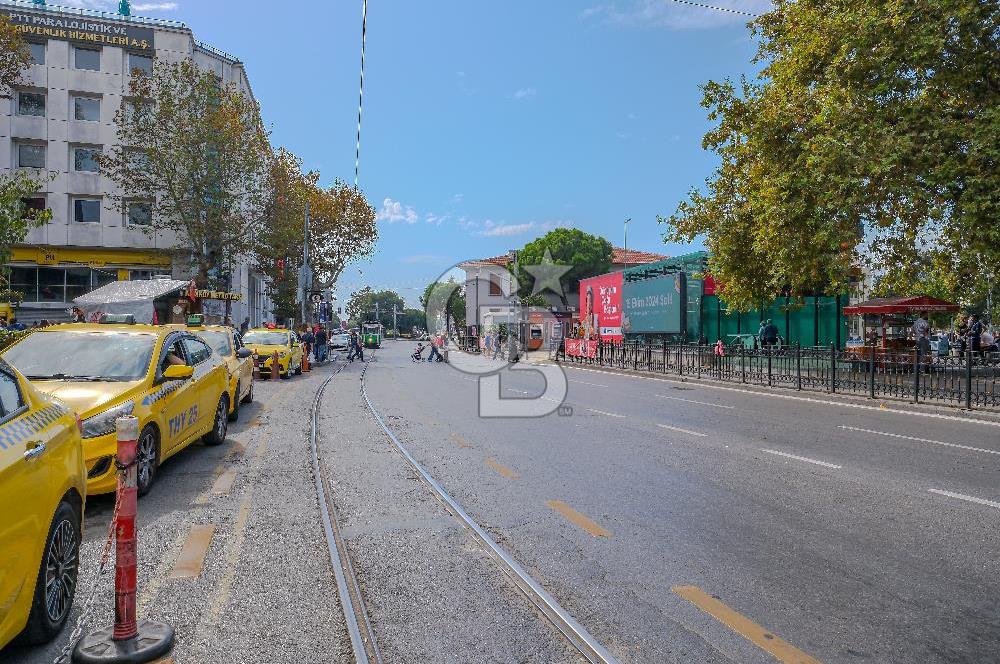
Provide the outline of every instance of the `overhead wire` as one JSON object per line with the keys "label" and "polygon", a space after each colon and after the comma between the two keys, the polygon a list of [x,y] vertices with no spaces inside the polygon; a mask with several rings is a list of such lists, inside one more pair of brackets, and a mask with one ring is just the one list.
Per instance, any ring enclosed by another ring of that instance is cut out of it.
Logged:
{"label": "overhead wire", "polygon": [[686,0],[669,0],[672,2],[685,5],[706,9],[757,18],[762,15],[740,10],[722,7]]}
{"label": "overhead wire", "polygon": [[367,0],[362,0],[362,20],[361,43],[361,57],[358,120],[357,126],[356,149],[355,175],[354,182],[355,188],[358,188],[359,178],[360,148],[363,106],[364,75],[365,71],[366,33],[367,9]]}

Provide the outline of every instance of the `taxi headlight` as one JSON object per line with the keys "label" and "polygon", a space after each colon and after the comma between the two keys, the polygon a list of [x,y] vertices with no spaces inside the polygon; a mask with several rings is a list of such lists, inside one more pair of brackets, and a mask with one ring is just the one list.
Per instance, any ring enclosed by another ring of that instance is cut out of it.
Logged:
{"label": "taxi headlight", "polygon": [[283,359],[283,358],[287,357],[289,353],[288,352],[283,350],[284,351],[280,351],[279,356],[279,358]]}
{"label": "taxi headlight", "polygon": [[115,407],[98,414],[82,421],[82,438],[92,438],[101,436],[115,432],[116,428],[115,422],[118,418],[132,414],[134,407],[134,400],[129,400]]}

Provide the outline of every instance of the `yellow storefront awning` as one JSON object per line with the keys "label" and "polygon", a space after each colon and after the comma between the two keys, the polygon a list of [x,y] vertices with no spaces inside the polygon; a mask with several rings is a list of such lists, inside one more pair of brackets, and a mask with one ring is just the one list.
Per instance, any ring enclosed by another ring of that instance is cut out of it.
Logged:
{"label": "yellow storefront awning", "polygon": [[125,248],[26,246],[12,248],[11,263],[33,263],[39,265],[85,265],[92,268],[103,268],[109,266],[130,265],[169,268],[172,263],[170,255],[166,251]]}

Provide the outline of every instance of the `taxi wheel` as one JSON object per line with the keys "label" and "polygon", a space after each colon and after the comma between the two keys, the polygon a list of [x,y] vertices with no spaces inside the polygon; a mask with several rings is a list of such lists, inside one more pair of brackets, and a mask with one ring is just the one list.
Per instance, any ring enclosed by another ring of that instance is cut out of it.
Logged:
{"label": "taxi wheel", "polygon": [[212,430],[204,436],[204,442],[208,445],[213,446],[221,444],[225,441],[228,427],[228,394],[224,392],[219,401]]}
{"label": "taxi wheel", "polygon": [[48,535],[36,583],[34,597],[27,625],[21,637],[26,644],[40,644],[52,640],[62,629],[68,618],[76,590],[78,574],[80,537],[80,515],[68,502],[62,501],[56,511]]}
{"label": "taxi wheel", "polygon": [[150,491],[155,481],[159,462],[159,438],[157,430],[153,425],[147,425],[142,431],[138,440],[136,453],[137,473],[137,492],[139,496],[144,496]]}

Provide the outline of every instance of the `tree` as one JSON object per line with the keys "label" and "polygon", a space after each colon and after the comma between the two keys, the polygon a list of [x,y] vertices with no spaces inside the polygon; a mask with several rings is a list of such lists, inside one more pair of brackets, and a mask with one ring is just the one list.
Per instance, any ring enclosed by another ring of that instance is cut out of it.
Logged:
{"label": "tree", "polygon": [[357,325],[367,321],[379,321],[387,328],[392,327],[392,314],[394,305],[401,314],[405,309],[405,302],[399,294],[391,290],[375,291],[368,286],[358,291],[352,293],[346,306],[346,313],[351,323]]}
{"label": "tree", "polygon": [[23,71],[31,61],[30,52],[20,33],[6,15],[0,15],[0,96],[7,96],[11,94],[13,88],[20,82]]}
{"label": "tree", "polygon": [[101,171],[120,188],[110,198],[125,209],[138,204],[147,205],[152,219],[142,229],[148,233],[174,231],[189,253],[199,285],[227,287],[229,267],[251,247],[264,209],[269,145],[256,102],[230,84],[223,85],[214,73],[200,69],[190,59],[174,63],[158,61],[150,75],[133,74],[128,94],[114,118],[120,142],[100,158]]}
{"label": "tree", "polygon": [[[40,171],[35,172],[12,170],[0,176],[0,269],[3,273],[3,283],[0,287],[7,299],[18,299],[8,289],[9,263],[13,246],[24,241],[30,229],[44,225],[52,218],[51,209],[39,210],[29,209],[25,201],[45,185],[45,180]],[[9,96],[16,85],[20,82],[23,71],[30,63],[30,53],[18,30],[5,15],[0,15],[0,96]]]}
{"label": "tree", "polygon": [[952,297],[971,297],[988,285],[984,275],[997,274],[1000,261],[1000,127],[1000,6],[993,0],[849,0],[832,4],[823,0],[776,0],[775,9],[749,24],[760,42],[754,62],[763,66],[753,80],[704,84],[702,103],[715,126],[705,135],[702,146],[717,153],[721,163],[706,183],[706,192],[694,190],[670,218],[665,240],[688,241],[704,235],[711,254],[709,265],[731,307],[747,311],[787,287],[796,293],[811,289],[842,290],[860,265],[883,277],[887,289],[911,293],[925,264],[922,255],[931,252]]}
{"label": "tree", "polygon": [[297,274],[302,262],[306,202],[310,209],[309,253],[317,290],[333,287],[348,262],[372,254],[378,236],[375,211],[359,190],[337,180],[327,190],[319,186],[320,174],[315,171],[303,172],[301,160],[285,148],[280,148],[269,158],[267,199],[261,230],[252,248],[254,262],[258,270],[270,278],[276,314],[282,317],[295,316],[298,310],[296,304]]}
{"label": "tree", "polygon": [[[466,317],[466,292],[465,285],[456,281],[450,275],[446,282],[436,281],[432,282],[426,286],[420,298],[420,302],[424,309],[426,329],[440,325],[444,325],[447,330],[464,328],[467,324]],[[446,320],[432,320],[431,315],[436,316],[444,315]]]}
{"label": "tree", "polygon": [[557,228],[529,243],[520,251],[518,261],[520,269],[517,275],[520,296],[529,296],[533,290],[533,278],[523,267],[543,264],[548,251],[553,262],[560,265],[573,266],[560,278],[564,291],[558,294],[564,306],[568,306],[567,292],[572,292],[579,289],[579,280],[608,272],[612,264],[613,248],[607,239],[570,228]]}
{"label": "tree", "polygon": [[[9,270],[7,266],[10,260],[13,246],[24,241],[30,228],[44,226],[52,217],[51,209],[37,210],[29,208],[26,203],[26,199],[36,193],[44,184],[44,180],[24,171],[16,170],[0,176],[0,265],[3,271],[3,283],[0,290],[6,290],[9,285]],[[20,299],[15,297],[11,297],[11,293],[7,293],[7,298]]]}

